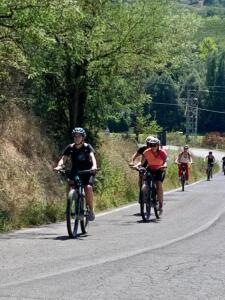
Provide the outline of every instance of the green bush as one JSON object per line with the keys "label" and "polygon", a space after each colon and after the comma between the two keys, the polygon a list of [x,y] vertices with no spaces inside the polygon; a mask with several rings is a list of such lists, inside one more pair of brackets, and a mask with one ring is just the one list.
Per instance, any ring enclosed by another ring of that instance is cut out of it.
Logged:
{"label": "green bush", "polygon": [[100,211],[112,207],[116,207],[122,204],[129,202],[134,201],[136,194],[136,189],[132,187],[121,168],[113,166],[113,169],[112,167],[107,159],[103,158],[101,162],[101,170],[98,174],[97,179],[95,190],[96,191],[95,200],[96,198],[95,205],[96,211]]}
{"label": "green bush", "polygon": [[10,224],[10,218],[9,213],[4,211],[0,211],[0,232],[2,232],[6,231]]}
{"label": "green bush", "polygon": [[55,202],[49,203],[36,202],[32,202],[22,211],[21,215],[21,219],[23,224],[23,226],[34,225],[40,225],[44,223],[48,223],[55,222],[65,219],[65,201],[62,203]]}

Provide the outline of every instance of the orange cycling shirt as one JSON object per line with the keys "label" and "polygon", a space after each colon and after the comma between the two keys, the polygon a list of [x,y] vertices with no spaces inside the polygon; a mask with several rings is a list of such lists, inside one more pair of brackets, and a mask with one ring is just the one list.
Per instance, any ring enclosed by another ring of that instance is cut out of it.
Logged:
{"label": "orange cycling shirt", "polygon": [[155,153],[153,152],[151,148],[150,148],[146,150],[145,150],[143,154],[147,162],[149,168],[153,170],[156,170],[163,166],[165,162],[167,157],[167,153],[164,150],[160,149]]}

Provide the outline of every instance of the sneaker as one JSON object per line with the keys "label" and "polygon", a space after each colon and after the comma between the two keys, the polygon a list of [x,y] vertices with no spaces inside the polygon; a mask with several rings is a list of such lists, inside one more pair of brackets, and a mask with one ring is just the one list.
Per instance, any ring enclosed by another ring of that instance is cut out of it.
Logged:
{"label": "sneaker", "polygon": [[93,210],[90,210],[88,214],[88,221],[94,221],[95,219],[95,215]]}

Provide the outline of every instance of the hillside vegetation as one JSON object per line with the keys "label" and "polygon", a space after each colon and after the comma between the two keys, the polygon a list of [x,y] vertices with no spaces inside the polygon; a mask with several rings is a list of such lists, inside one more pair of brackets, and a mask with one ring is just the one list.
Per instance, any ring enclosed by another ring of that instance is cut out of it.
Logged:
{"label": "hillside vegetation", "polygon": [[59,187],[58,181],[52,170],[53,154],[54,152],[50,142],[46,137],[43,129],[37,121],[32,117],[16,109],[11,109],[11,113],[6,116],[2,117],[0,153],[0,166],[1,170],[0,177],[0,230],[52,222],[63,218],[64,214],[61,213],[62,209],[58,209],[63,205],[61,198],[62,193]]}
{"label": "hillside vegetation", "polygon": [[[65,219],[66,186],[52,170],[57,161],[58,155],[51,140],[47,139],[40,123],[30,115],[24,113],[16,109],[11,109],[11,113],[2,119],[0,153],[0,166],[2,171],[0,174],[0,231],[4,231],[24,227],[59,221]],[[137,145],[130,137],[112,134],[108,137],[103,134],[100,137],[100,145],[97,151],[97,157],[100,170],[97,176],[95,188],[95,208],[97,212],[131,202],[137,201],[138,195],[138,176],[137,172],[129,168],[128,163],[132,155],[137,150]],[[177,153],[170,152],[169,157],[167,175],[164,186],[166,190],[179,186],[177,178],[177,166],[173,163]],[[204,164],[201,160],[197,161],[192,171],[191,181],[198,179],[204,175]]]}

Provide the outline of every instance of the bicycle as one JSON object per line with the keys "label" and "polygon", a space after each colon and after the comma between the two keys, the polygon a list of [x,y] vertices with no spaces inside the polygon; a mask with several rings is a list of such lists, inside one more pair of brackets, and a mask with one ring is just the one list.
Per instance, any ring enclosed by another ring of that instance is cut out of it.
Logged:
{"label": "bicycle", "polygon": [[70,171],[64,169],[57,171],[68,179],[69,183],[71,183],[70,190],[67,197],[66,215],[67,229],[69,237],[74,238],[78,237],[78,230],[80,225],[82,235],[87,233],[87,229],[89,222],[88,217],[89,213],[89,209],[86,203],[84,188],[81,180],[79,175],[88,175],[93,174],[93,170],[89,170],[77,171],[72,177],[72,181],[71,178]]}
{"label": "bicycle", "polygon": [[212,179],[213,175],[212,177],[212,172],[213,164],[208,163],[206,172],[207,176],[207,181],[211,181],[209,180]]}
{"label": "bicycle", "polygon": [[222,165],[222,169],[225,176],[225,163],[223,161]]}
{"label": "bicycle", "polygon": [[181,163],[177,165],[180,165],[181,171],[180,181],[181,183],[182,191],[184,191],[184,188],[186,180],[186,164],[182,163]]}
{"label": "bicycle", "polygon": [[[156,219],[160,218],[158,213],[159,207],[159,203],[157,197],[157,193],[155,184],[154,179],[154,175],[148,170],[144,167],[140,166],[138,167],[132,166],[130,167],[138,171],[142,177],[144,182],[140,188],[139,196],[140,210],[143,222],[146,222],[150,220],[151,212],[151,208],[153,208]],[[147,191],[143,191],[143,185],[147,183]]]}

